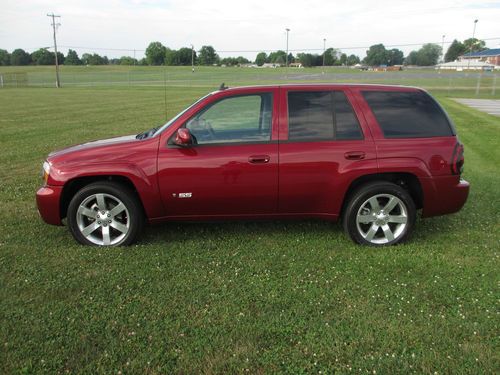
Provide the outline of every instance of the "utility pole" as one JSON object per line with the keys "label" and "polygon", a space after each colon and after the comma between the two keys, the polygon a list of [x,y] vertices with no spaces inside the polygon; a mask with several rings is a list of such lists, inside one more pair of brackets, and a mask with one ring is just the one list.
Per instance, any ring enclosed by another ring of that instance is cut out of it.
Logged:
{"label": "utility pole", "polygon": [[192,59],[192,73],[194,73],[194,47],[191,43],[192,51],[191,51],[192,53],[191,55]]}
{"label": "utility pole", "polygon": [[470,66],[471,55],[473,51],[472,52],[474,41],[475,35],[476,25],[478,21],[478,19],[475,19],[474,22],[473,32],[472,37],[471,44],[470,48],[468,61],[467,70],[469,70]]}
{"label": "utility pole", "polygon": [[325,64],[325,60],[326,44],[326,38],[323,39],[324,44],[323,53],[323,75],[325,72],[324,73]]}
{"label": "utility pole", "polygon": [[59,18],[62,16],[58,15],[54,15],[53,13],[51,14],[47,14],[47,16],[52,18],[53,35],[54,45],[55,58],[56,72],[56,87],[59,88],[61,87],[59,73],[59,68],[57,52],[56,30],[56,28],[61,25],[59,23],[56,24],[55,19],[55,18]]}
{"label": "utility pole", "polygon": [[443,64],[445,59],[444,46],[444,40],[446,35],[443,34],[442,37],[442,62]]}
{"label": "utility pole", "polygon": [[286,28],[286,67],[288,67],[288,49],[289,35],[290,29],[288,28]]}

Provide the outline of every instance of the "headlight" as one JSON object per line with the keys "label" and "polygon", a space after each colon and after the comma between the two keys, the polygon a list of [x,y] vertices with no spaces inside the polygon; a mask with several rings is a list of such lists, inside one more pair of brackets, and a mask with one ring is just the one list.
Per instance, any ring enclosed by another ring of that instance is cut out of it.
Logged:
{"label": "headlight", "polygon": [[50,172],[50,163],[46,161],[43,163],[42,170],[42,174],[43,180],[45,184],[47,183]]}

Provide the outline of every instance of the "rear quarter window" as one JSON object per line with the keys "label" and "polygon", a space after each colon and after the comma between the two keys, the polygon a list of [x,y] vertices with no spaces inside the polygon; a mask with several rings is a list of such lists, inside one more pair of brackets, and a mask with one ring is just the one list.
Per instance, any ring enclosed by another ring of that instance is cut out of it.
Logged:
{"label": "rear quarter window", "polygon": [[364,91],[362,94],[372,110],[386,138],[418,138],[448,136],[455,135],[452,126],[442,108],[438,105],[436,101],[426,93],[421,91],[404,92],[388,91]]}

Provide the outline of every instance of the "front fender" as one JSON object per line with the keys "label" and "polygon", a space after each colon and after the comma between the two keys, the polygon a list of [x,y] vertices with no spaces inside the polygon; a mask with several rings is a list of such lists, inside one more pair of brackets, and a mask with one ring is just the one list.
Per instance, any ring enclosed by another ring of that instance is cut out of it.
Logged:
{"label": "front fender", "polygon": [[157,163],[148,163],[148,168],[142,168],[135,164],[127,162],[115,162],[83,163],[79,163],[72,165],[65,164],[63,168],[59,169],[56,167],[51,169],[50,177],[48,181],[50,185],[65,185],[69,182],[80,178],[106,176],[118,176],[126,178],[133,184],[140,198],[148,218],[160,217],[164,215],[164,208],[160,198],[159,190],[155,166]]}

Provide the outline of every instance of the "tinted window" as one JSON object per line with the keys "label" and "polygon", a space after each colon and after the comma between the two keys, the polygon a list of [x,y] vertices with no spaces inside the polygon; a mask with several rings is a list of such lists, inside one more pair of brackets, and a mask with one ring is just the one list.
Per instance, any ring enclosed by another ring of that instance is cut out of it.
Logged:
{"label": "tinted window", "polygon": [[331,92],[289,92],[288,97],[289,119],[289,140],[306,140],[333,139],[334,132],[333,123],[333,106]]}
{"label": "tinted window", "polygon": [[193,118],[187,122],[186,127],[196,139],[197,144],[228,143],[255,142],[270,141],[270,135],[272,116],[272,94],[265,94],[242,96],[230,97],[217,102],[199,113]]}
{"label": "tinted window", "polygon": [[343,92],[337,91],[326,91],[300,92],[290,91],[288,95],[289,121],[289,141],[325,140],[362,139],[362,134],[356,117],[351,106]]}
{"label": "tinted window", "polygon": [[453,131],[445,114],[436,102],[427,94],[423,92],[394,92],[364,91],[363,95],[370,106],[383,132],[385,137],[391,138],[448,136],[453,135]]}
{"label": "tinted window", "polygon": [[345,94],[339,91],[333,92],[334,98],[335,129],[335,139],[340,140],[359,139],[363,138],[357,118]]}

